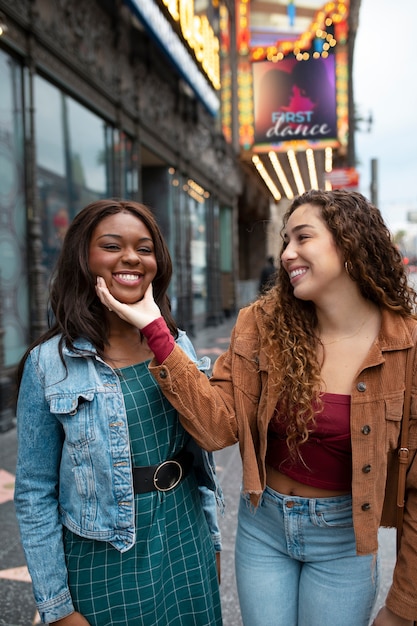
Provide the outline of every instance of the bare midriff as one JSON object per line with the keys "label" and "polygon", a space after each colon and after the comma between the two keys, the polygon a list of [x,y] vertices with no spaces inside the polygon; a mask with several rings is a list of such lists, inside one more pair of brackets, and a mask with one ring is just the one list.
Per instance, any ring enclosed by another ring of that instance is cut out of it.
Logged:
{"label": "bare midriff", "polygon": [[349,491],[341,490],[331,490],[319,488],[301,483],[287,476],[267,465],[266,470],[267,486],[281,494],[309,498],[321,498],[338,496],[350,493]]}

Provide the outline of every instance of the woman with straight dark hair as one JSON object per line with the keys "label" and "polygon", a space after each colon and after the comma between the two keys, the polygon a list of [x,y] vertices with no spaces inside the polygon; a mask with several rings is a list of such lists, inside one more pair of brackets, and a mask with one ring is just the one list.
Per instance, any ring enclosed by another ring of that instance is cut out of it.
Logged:
{"label": "woman with straight dark hair", "polygon": [[100,302],[95,289],[98,275],[104,278],[109,289],[120,302],[131,304],[141,300],[152,283],[162,320],[173,342],[192,360],[194,368],[208,369],[207,358],[198,362],[192,345],[184,332],[178,329],[171,313],[167,291],[173,270],[170,255],[154,216],[148,208],[135,202],[109,199],[91,203],[77,215],[68,229],[54,275],[50,297],[53,318],[51,328],[33,344],[21,361],[17,412],[18,442],[15,501],[23,545],[42,622],[64,626],[153,626],[160,623],[172,626],[222,626],[216,556],[221,547],[216,515],[216,499],[222,504],[221,491],[216,479],[212,454],[202,451],[181,425],[177,411],[164,396],[147,369],[153,353],[141,332]]}

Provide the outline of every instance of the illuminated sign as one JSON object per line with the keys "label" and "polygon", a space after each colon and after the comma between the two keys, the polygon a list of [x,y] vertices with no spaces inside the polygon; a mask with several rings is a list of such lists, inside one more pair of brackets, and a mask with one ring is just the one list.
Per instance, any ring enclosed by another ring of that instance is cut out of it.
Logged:
{"label": "illuminated sign", "polygon": [[194,0],[162,0],[173,19],[179,23],[182,34],[184,38],[195,54],[198,62],[200,62],[205,72],[213,85],[216,89],[220,89],[220,45],[219,40],[215,35],[208,19],[205,15],[197,16],[194,12]]}
{"label": "illuminated sign", "polygon": [[[169,56],[186,82],[187,82],[213,116],[219,111],[220,101],[216,91],[212,88],[198,68],[189,52],[173,29],[171,25],[157,6],[152,0],[128,0],[128,4],[135,10],[159,44]],[[187,32],[193,43],[193,48],[197,58],[203,55],[206,61],[206,65],[214,67],[213,59],[210,63],[210,54],[206,59],[205,54],[207,49],[211,49],[213,54],[215,45],[204,21],[195,21],[196,16],[194,16],[192,33]],[[184,16],[184,29],[189,21]],[[169,7],[177,3],[170,1]],[[184,2],[183,14],[187,6]]]}
{"label": "illuminated sign", "polygon": [[[309,50],[319,43],[318,39],[324,38],[323,45],[319,48],[325,50],[335,46],[337,42],[331,37],[327,37],[326,28],[333,24],[335,26],[347,20],[349,5],[349,0],[340,0],[337,2],[326,2],[323,7],[317,11],[308,30],[300,34],[297,39],[285,40],[277,41],[275,45],[264,47],[259,47],[251,48],[251,60],[256,61],[267,60],[275,62],[281,60],[286,56],[292,52],[300,61],[303,57],[303,51]],[[240,0],[244,3],[248,0]],[[317,52],[317,57],[321,53]]]}
{"label": "illuminated sign", "polygon": [[326,174],[325,179],[331,183],[332,189],[354,188],[358,188],[359,182],[359,173],[355,168],[351,167],[349,168],[336,168]]}
{"label": "illuminated sign", "polygon": [[284,142],[303,141],[316,142],[324,139],[329,146],[332,139],[337,140],[336,93],[335,82],[335,60],[333,55],[326,58],[310,58],[305,61],[298,61],[294,58],[287,58],[279,63],[263,62],[253,64],[254,103],[255,123],[255,144],[274,145]]}
{"label": "illuminated sign", "polygon": [[253,93],[251,64],[249,60],[250,19],[249,0],[235,0],[236,20],[236,33],[237,49],[239,57],[238,62],[238,74],[237,78],[238,86],[238,95],[239,144],[247,151],[253,143],[254,134],[253,125]]}

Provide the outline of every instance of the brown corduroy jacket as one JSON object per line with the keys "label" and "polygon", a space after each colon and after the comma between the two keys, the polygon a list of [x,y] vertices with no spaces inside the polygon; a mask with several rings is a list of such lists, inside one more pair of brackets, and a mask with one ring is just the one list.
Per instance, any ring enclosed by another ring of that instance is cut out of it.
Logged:
{"label": "brown corduroy jacket", "polygon": [[[274,385],[274,376],[262,347],[265,340],[264,317],[255,303],[241,310],[231,336],[230,348],[216,360],[210,381],[195,366],[177,346],[160,366],[153,360],[150,370],[168,399],[179,411],[182,423],[202,447],[208,450],[217,450],[239,442],[243,472],[243,491],[248,494],[256,507],[266,484],[265,460],[268,424],[275,408],[279,391]],[[404,398],[406,354],[412,345],[411,333],[417,322],[384,310],[380,332],[356,376],[351,393],[351,415],[353,520],[358,555],[376,553],[378,546],[378,529],[380,525],[394,526],[396,518],[396,461]],[[417,459],[414,454],[417,448],[417,361],[414,361],[413,382],[409,437],[410,459],[406,488],[406,501],[401,549],[394,572],[393,584],[387,596],[387,606],[396,614],[406,619],[417,619]]]}

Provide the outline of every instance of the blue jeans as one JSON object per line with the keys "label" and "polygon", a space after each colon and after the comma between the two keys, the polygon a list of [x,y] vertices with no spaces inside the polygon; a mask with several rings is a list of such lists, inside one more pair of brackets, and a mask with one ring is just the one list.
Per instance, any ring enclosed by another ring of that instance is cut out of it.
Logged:
{"label": "blue jeans", "polygon": [[282,495],[266,486],[258,509],[254,509],[247,496],[241,494],[235,552],[235,562],[238,593],[244,626],[367,626],[377,594],[379,578],[378,558],[376,554],[361,556],[356,555],[352,516],[351,495],[314,499]]}

